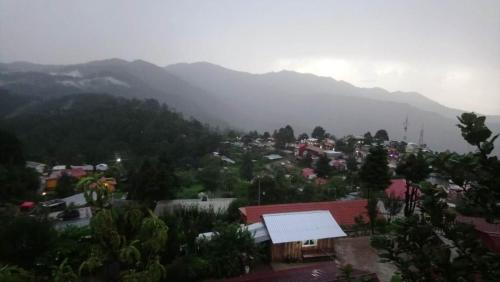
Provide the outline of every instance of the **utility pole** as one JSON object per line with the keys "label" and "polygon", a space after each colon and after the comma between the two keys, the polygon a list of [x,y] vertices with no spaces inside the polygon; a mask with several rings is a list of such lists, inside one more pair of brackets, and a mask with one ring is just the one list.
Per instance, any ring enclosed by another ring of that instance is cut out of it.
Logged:
{"label": "utility pole", "polygon": [[261,187],[260,180],[260,176],[257,176],[258,180],[258,205],[260,205],[261,201]]}

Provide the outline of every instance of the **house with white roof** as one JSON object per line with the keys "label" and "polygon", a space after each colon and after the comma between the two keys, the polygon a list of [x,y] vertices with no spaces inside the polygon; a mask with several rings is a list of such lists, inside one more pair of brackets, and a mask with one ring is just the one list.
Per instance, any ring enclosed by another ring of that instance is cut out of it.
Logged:
{"label": "house with white roof", "polygon": [[[262,215],[262,222],[258,222],[240,227],[249,231],[256,243],[268,243],[270,246],[270,257],[272,262],[289,261],[301,261],[314,258],[324,258],[331,259],[334,255],[334,247],[336,238],[347,236],[333,217],[329,210],[313,210],[309,211],[272,213]],[[198,234],[198,239],[210,240],[216,233],[213,232]]]}
{"label": "house with white roof", "polygon": [[262,219],[271,240],[271,261],[301,261],[308,258],[331,257],[334,255],[334,247],[335,239],[341,237],[346,237],[346,234],[337,223],[329,211],[323,210],[315,210],[313,211],[295,212],[271,214],[263,214]]}

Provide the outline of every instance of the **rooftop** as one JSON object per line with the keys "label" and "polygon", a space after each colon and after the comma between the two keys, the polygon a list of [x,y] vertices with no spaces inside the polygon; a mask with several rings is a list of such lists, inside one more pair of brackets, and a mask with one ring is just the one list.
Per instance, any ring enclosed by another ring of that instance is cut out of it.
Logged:
{"label": "rooftop", "polygon": [[267,205],[241,207],[240,210],[247,224],[258,222],[262,222],[262,215],[267,214],[294,212],[306,211],[325,210],[329,211],[337,223],[340,225],[350,226],[355,224],[355,217],[361,215],[365,219],[365,223],[369,221],[366,210],[367,200],[363,199],[359,200],[332,201],[324,202],[296,203],[285,204]]}
{"label": "rooftop", "polygon": [[160,215],[166,212],[170,212],[176,208],[191,208],[195,207],[199,209],[206,210],[212,209],[215,211],[225,211],[229,206],[236,198],[209,198],[205,201],[198,199],[180,199],[163,201],[159,201],[156,206],[155,211],[155,215]]}
{"label": "rooftop", "polygon": [[[405,199],[406,189],[406,183],[405,179],[392,179],[391,182],[390,186],[385,190],[386,195],[389,196],[393,195],[395,197],[399,199]],[[417,190],[417,195],[420,196],[420,190]]]}
{"label": "rooftop", "polygon": [[263,219],[272,241],[274,244],[299,241],[323,239],[328,238],[344,237],[347,236],[340,227],[332,216],[330,212],[325,210],[319,210],[315,211],[297,212],[272,214],[264,214]]}

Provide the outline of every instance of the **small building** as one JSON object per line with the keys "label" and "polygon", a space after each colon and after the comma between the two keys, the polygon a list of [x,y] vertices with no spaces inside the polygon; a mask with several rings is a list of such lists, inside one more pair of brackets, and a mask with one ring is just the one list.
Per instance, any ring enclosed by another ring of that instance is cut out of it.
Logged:
{"label": "small building", "polygon": [[315,172],[314,173],[314,169],[310,168],[304,168],[302,171],[302,175],[305,179],[312,180],[316,178],[317,176]]}
{"label": "small building", "polygon": [[68,167],[65,165],[57,165],[53,167],[52,166],[52,171],[61,171],[66,169]]}
{"label": "small building", "polygon": [[268,214],[262,216],[264,224],[269,234],[271,241],[271,261],[301,261],[308,258],[331,257],[334,255],[334,238],[347,236],[332,216],[329,211],[321,210],[314,210],[314,211]]}
{"label": "small building", "polygon": [[465,223],[473,225],[479,237],[483,242],[486,247],[493,252],[500,255],[500,223],[491,223],[487,222],[484,218],[476,217],[472,217],[459,215],[456,217],[456,221],[461,223]]}
{"label": "small building", "polygon": [[[84,195],[84,193],[79,193],[62,199],[60,199],[66,203],[66,206],[74,205],[74,206],[78,207],[87,205],[87,201]],[[95,195],[94,196],[95,198]]]}
{"label": "small building", "polygon": [[45,185],[46,190],[54,190],[57,186],[58,181],[63,175],[67,175],[74,178],[79,179],[87,175],[87,172],[81,168],[75,168],[71,169],[55,170],[45,179],[46,187]]}
{"label": "small building", "polygon": [[83,165],[70,165],[71,169],[79,169],[83,170],[87,172],[91,172],[94,171],[94,167],[93,165],[85,164]]}
{"label": "small building", "polygon": [[338,159],[342,157],[343,157],[343,153],[339,151],[331,150],[327,150],[323,151],[326,156],[331,159]]}
{"label": "small building", "polygon": [[[405,200],[406,194],[406,183],[405,179],[392,179],[391,182],[390,186],[386,189],[385,190],[385,194],[389,197],[394,197],[400,200]],[[420,190],[417,188],[418,189],[416,195],[417,193],[416,197],[418,198],[422,195],[421,194]]]}
{"label": "small building", "polygon": [[210,198],[206,197],[201,199],[180,199],[161,201],[158,202],[154,211],[156,215],[160,216],[166,213],[172,213],[175,209],[182,208],[197,208],[201,210],[212,210],[216,212],[222,212],[226,211],[229,206],[236,198]]}
{"label": "small building", "polygon": [[331,166],[335,169],[339,171],[345,171],[347,169],[347,165],[345,160],[343,159],[335,159],[329,162],[330,167]]}
{"label": "small building", "polygon": [[98,171],[107,171],[109,168],[107,164],[102,163],[97,165],[96,165],[95,169]]}
{"label": "small building", "polygon": [[306,148],[306,150],[308,153],[318,157],[324,155],[325,153],[325,152],[322,148],[315,146],[308,145]]}
{"label": "small building", "polygon": [[326,179],[319,177],[317,178],[316,178],[314,182],[316,186],[322,186],[327,184],[329,182]]}
{"label": "small building", "polygon": [[418,144],[412,143],[411,142],[407,144],[405,149],[406,153],[412,154],[413,153],[417,153],[419,149],[420,151],[420,146]]}
{"label": "small building", "polygon": [[[258,222],[253,224],[247,225],[248,226],[242,225],[239,230],[247,230],[251,235],[255,243],[260,243],[265,242],[270,240],[269,234],[264,224],[260,222]],[[201,233],[197,236],[197,240],[211,240],[211,238],[217,233],[213,232],[204,232],[206,233]]]}
{"label": "small building", "polygon": [[271,161],[278,160],[284,158],[280,155],[276,154],[269,154],[271,155],[267,155],[263,157]]}
{"label": "small building", "polygon": [[42,163],[31,161],[27,161],[26,163],[26,167],[31,168],[38,172],[39,174],[43,174],[45,172],[47,165]]}
{"label": "small building", "polygon": [[231,164],[235,164],[236,162],[228,157],[226,156],[221,156],[221,160],[224,162]]}

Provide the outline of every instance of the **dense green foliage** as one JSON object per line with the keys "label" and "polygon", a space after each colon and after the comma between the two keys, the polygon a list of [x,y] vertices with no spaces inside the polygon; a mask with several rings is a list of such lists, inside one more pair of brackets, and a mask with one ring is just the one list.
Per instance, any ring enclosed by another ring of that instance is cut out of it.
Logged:
{"label": "dense green foliage", "polygon": [[[398,172],[404,175],[407,181],[406,205],[410,205],[410,210],[405,210],[405,218],[396,220],[392,225],[389,233],[372,238],[372,244],[381,251],[381,257],[394,263],[399,270],[404,281],[497,281],[500,276],[500,257],[486,249],[473,226],[456,222],[454,211],[448,209],[446,191],[423,181],[430,171],[429,164],[420,152],[418,155],[409,155],[400,165]],[[461,155],[446,152],[432,156],[433,169],[456,184],[462,185],[464,202],[458,211],[469,210],[489,220],[494,220],[498,215],[498,208],[495,204],[498,200],[498,158],[489,156],[496,136],[488,140],[492,133],[484,124],[484,117],[465,113],[459,119],[463,137],[472,145],[477,146],[477,151],[471,154]],[[408,203],[408,197],[412,198],[417,183],[423,194],[419,200],[420,214],[413,214],[414,202]],[[497,173],[492,173],[495,168]]]}
{"label": "dense green foliage", "polygon": [[130,179],[130,184],[128,188],[129,196],[130,199],[139,201],[151,205],[155,201],[173,198],[179,186],[179,181],[174,172],[174,168],[167,158],[159,158],[159,160],[145,160],[139,168],[131,172]]}
{"label": "dense green foliage", "polygon": [[453,222],[453,215],[446,210],[446,205],[443,201],[444,194],[432,186],[422,188],[425,196],[422,200],[422,215],[415,215],[396,220],[393,224],[390,232],[384,235],[373,237],[372,244],[381,251],[380,255],[383,259],[391,261],[397,266],[405,281],[475,281],[479,275],[483,281],[496,281],[500,274],[499,257],[487,251],[479,240],[472,226]]}
{"label": "dense green foliage", "polygon": [[409,216],[413,214],[418,200],[418,185],[420,182],[425,180],[431,171],[429,164],[426,160],[420,151],[417,155],[413,154],[406,156],[404,160],[401,161],[396,169],[397,174],[404,176],[406,181],[405,201],[405,205],[404,210],[405,216]]}
{"label": "dense green foliage", "polygon": [[389,141],[389,137],[387,131],[383,129],[381,129],[377,131],[373,137],[377,140],[380,141]]}
{"label": "dense green foliage", "polygon": [[5,217],[1,218],[0,233],[0,263],[17,265],[23,267],[30,267],[54,246],[56,234],[53,228],[47,221],[27,216],[21,216],[19,217]]}
{"label": "dense green foliage", "polygon": [[311,137],[319,140],[323,140],[325,138],[325,134],[327,132],[320,126],[316,126],[313,130],[311,134]]}
{"label": "dense green foliage", "polygon": [[320,156],[316,163],[316,172],[319,177],[327,177],[331,174],[332,168],[329,164],[330,163],[330,159],[324,155]]}
{"label": "dense green foliage", "polygon": [[63,173],[61,177],[58,179],[57,184],[55,191],[56,195],[60,198],[64,198],[73,195],[76,191],[75,187],[77,182],[75,178],[67,174]]}
{"label": "dense green foliage", "polygon": [[[485,217],[489,222],[499,217],[500,213],[500,182],[500,162],[497,157],[491,154],[494,148],[495,141],[499,135],[491,136],[492,132],[485,125],[485,116],[478,116],[473,113],[465,113],[459,118],[460,124],[457,126],[461,129],[462,135],[468,143],[477,147],[477,151],[471,154],[459,156],[443,157],[446,159],[458,159],[458,165],[446,165],[451,161],[445,162],[444,167],[458,170],[451,173],[449,169],[444,171],[454,176],[455,180],[464,182],[464,188],[471,188],[466,191],[462,208],[463,211],[470,211],[474,214]],[[466,172],[461,176],[457,176],[458,172]]]}
{"label": "dense green foliage", "polygon": [[5,202],[29,198],[33,198],[35,193],[39,187],[39,181],[37,173],[33,170],[25,167],[25,162],[22,145],[15,135],[1,130],[0,131],[0,202]]}
{"label": "dense green foliage", "polygon": [[240,175],[242,179],[249,181],[253,179],[253,163],[250,155],[248,153],[243,155],[242,162],[240,168]]}
{"label": "dense green foliage", "polygon": [[385,149],[381,146],[376,146],[371,148],[365,162],[362,166],[359,173],[360,178],[362,185],[366,192],[367,198],[370,198],[372,192],[376,192],[381,191],[387,188],[390,183],[390,178],[388,168],[388,164],[387,153]]}
{"label": "dense green foliage", "polygon": [[275,142],[275,147],[280,149],[284,149],[288,143],[293,143],[295,142],[295,138],[293,128],[289,125],[287,125],[283,128],[281,128],[273,133],[273,137]]}
{"label": "dense green foliage", "polygon": [[4,126],[14,131],[24,144],[27,158],[48,163],[89,163],[96,164],[102,162],[108,163],[118,155],[123,159],[133,164],[144,157],[152,157],[162,153],[166,154],[175,164],[196,164],[198,158],[214,149],[220,138],[199,122],[195,120],[184,120],[181,114],[169,110],[166,105],[159,104],[156,100],[131,100],[98,94],[78,94],[50,100],[40,103],[23,114],[3,121]]}

